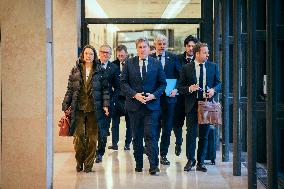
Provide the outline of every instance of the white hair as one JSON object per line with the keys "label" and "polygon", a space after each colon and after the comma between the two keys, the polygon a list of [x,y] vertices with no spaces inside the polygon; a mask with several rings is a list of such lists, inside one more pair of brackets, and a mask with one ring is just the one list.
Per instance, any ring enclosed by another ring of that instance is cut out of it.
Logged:
{"label": "white hair", "polygon": [[168,43],[168,40],[166,36],[162,34],[158,34],[155,39],[154,42],[156,45],[158,41],[162,41]]}

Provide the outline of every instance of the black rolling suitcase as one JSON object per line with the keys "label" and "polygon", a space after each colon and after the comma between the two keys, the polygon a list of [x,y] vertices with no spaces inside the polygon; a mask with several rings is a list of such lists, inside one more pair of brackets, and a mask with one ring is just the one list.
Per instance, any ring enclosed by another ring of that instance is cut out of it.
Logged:
{"label": "black rolling suitcase", "polygon": [[217,130],[214,126],[210,125],[209,124],[210,129],[209,127],[208,142],[207,151],[206,155],[205,160],[211,160],[211,164],[214,165],[215,165],[216,153],[216,140]]}

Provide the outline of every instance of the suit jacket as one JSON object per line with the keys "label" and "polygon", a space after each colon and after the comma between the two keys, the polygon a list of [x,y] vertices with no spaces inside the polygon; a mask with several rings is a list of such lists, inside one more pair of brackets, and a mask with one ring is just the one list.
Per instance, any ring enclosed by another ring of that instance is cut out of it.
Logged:
{"label": "suit jacket", "polygon": [[[185,112],[188,113],[190,112],[196,103],[197,99],[197,91],[190,93],[189,90],[189,86],[197,83],[195,64],[194,62],[184,65],[183,67],[180,76],[178,87],[179,92],[185,95]],[[205,62],[206,74],[206,85],[210,88],[214,88],[215,90],[215,95],[221,91],[221,85],[219,69],[217,65],[217,64],[210,62],[206,61],[208,62]]]}
{"label": "suit jacket", "polygon": [[161,64],[159,61],[149,56],[148,59],[148,64],[147,69],[146,78],[143,82],[141,76],[139,64],[139,59],[137,56],[127,60],[123,68],[121,76],[121,89],[126,96],[126,109],[129,111],[136,111],[143,104],[134,98],[136,93],[141,93],[141,92],[154,94],[153,95],[157,98],[146,103],[146,106],[151,110],[160,110],[160,96],[164,91],[166,87],[166,77]]}
{"label": "suit jacket", "polygon": [[[118,59],[116,59],[116,60],[112,62],[114,64],[118,66],[120,75],[121,75],[121,69],[122,65]],[[121,99],[125,100],[125,96],[122,91],[123,90],[120,90],[119,99]]]}
{"label": "suit jacket", "polygon": [[[174,54],[167,51],[165,53],[165,62],[164,69],[163,69],[165,73],[166,77],[166,79],[176,79],[178,80],[181,69],[181,65],[180,65],[178,60],[178,56]],[[165,99],[167,102],[168,103],[176,103],[177,99],[176,98],[178,97],[169,97],[163,96],[167,98]],[[151,57],[157,58],[156,53],[151,55],[153,56]]]}
{"label": "suit jacket", "polygon": [[121,70],[120,67],[121,65],[119,60],[117,59],[112,62],[112,63],[118,66],[119,70]]}
{"label": "suit jacket", "polygon": [[178,55],[179,62],[181,66],[183,66],[189,63],[194,61],[194,57],[192,60],[188,61],[187,62],[186,56],[186,52],[183,53]]}
{"label": "suit jacket", "polygon": [[[120,93],[120,79],[119,77],[120,71],[117,65],[114,64],[109,61],[105,70],[104,69],[104,73],[109,83],[109,92],[111,104],[110,102],[111,109],[113,105],[113,104],[117,102],[118,101],[118,97]],[[99,60],[100,66],[102,66],[100,61]]]}
{"label": "suit jacket", "polygon": [[[164,70],[167,79],[177,79],[179,76],[181,69],[181,64],[180,66],[179,61],[177,55],[174,54],[167,51],[165,53],[165,61]],[[152,57],[157,59],[157,58],[156,54],[151,54]]]}

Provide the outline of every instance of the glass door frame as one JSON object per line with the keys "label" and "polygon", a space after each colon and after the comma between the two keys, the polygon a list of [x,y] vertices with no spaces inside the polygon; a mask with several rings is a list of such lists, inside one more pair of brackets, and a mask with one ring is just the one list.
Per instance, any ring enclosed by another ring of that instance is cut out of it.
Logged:
{"label": "glass door frame", "polygon": [[[204,21],[200,18],[175,18],[171,19],[153,18],[84,18],[81,27],[81,47],[89,43],[89,32],[88,25],[91,24],[198,24],[200,25]],[[197,32],[197,36],[199,39],[200,34],[201,33]]]}

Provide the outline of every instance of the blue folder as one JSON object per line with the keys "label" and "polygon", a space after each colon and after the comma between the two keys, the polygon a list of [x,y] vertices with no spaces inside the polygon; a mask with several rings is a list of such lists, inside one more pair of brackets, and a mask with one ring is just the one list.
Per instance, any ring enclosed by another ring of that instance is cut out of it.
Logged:
{"label": "blue folder", "polygon": [[[165,90],[166,96],[170,96],[170,92],[174,89],[176,88],[177,80],[178,79],[166,79],[167,85]],[[178,94],[179,93],[175,94],[178,95]]]}

